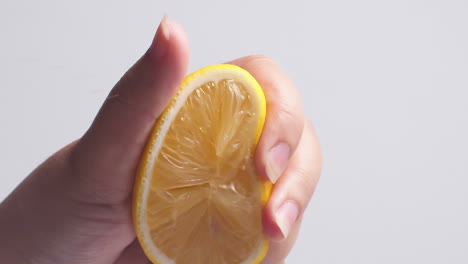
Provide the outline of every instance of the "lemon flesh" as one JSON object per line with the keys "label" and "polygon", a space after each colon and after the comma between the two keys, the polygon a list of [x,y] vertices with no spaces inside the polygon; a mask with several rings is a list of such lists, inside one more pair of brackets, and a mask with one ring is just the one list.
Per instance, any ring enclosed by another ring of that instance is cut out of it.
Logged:
{"label": "lemon flesh", "polygon": [[262,231],[262,210],[271,187],[267,182],[259,178],[255,171],[253,158],[265,117],[265,103],[264,96],[258,83],[244,70],[232,65],[215,65],[201,70],[186,78],[177,95],[156,125],[155,130],[147,148],[137,180],[135,203],[136,210],[135,217],[137,234],[145,252],[154,263],[171,264],[243,264],[258,263],[266,254],[267,242]]}

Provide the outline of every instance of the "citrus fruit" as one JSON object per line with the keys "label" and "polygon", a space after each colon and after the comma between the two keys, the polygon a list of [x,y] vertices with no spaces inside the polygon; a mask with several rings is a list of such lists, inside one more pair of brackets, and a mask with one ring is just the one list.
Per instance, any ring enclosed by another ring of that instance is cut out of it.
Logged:
{"label": "citrus fruit", "polygon": [[133,201],[133,218],[137,236],[142,247],[148,257],[153,263],[164,264],[246,264],[259,263],[265,256],[268,244],[262,230],[262,210],[271,191],[271,183],[261,178],[256,174],[254,164],[254,152],[264,124],[266,111],[265,97],[259,84],[248,72],[236,66],[224,64],[209,66],[186,77],[172,101],[157,121],[142,157],[136,180]]}

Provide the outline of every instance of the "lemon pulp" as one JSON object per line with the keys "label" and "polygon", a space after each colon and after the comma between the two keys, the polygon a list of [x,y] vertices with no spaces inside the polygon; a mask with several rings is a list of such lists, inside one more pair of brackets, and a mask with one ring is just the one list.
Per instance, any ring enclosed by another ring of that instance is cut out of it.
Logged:
{"label": "lemon pulp", "polygon": [[[253,160],[255,149],[264,120],[264,105],[259,105],[257,90],[248,89],[243,83],[232,79],[222,79],[203,82],[195,87],[190,92],[179,109],[169,122],[165,116],[161,123],[170,122],[165,131],[158,131],[160,145],[157,154],[150,155],[154,148],[149,148],[150,154],[146,156],[149,166],[145,164],[146,176],[142,182],[149,186],[146,196],[146,203],[141,205],[139,209],[145,212],[143,223],[145,232],[149,234],[150,241],[143,240],[142,246],[149,257],[156,263],[193,264],[232,264],[257,263],[265,255],[267,243],[262,231],[262,211],[265,201],[265,193],[269,192],[267,183],[256,175]],[[264,103],[262,93],[260,103]]]}

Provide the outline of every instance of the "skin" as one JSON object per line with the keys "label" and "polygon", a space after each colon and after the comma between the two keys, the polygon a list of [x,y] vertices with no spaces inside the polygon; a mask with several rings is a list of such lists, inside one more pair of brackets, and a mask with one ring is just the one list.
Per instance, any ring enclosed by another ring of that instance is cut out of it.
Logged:
{"label": "skin", "polygon": [[[113,88],[91,126],[84,136],[57,152],[31,173],[0,205],[0,255],[5,263],[47,264],[52,263],[85,264],[150,264],[136,239],[131,218],[131,195],[137,165],[147,139],[156,120],[170,100],[187,71],[189,54],[187,38],[181,26],[164,18],[149,49]],[[259,55],[245,57],[229,62],[244,68],[255,77],[263,88],[268,102],[266,124],[256,152],[256,164],[259,174],[275,182],[271,197],[264,211],[264,231],[270,239],[270,249],[262,264],[282,264],[293,246],[299,233],[303,213],[312,195],[320,175],[321,156],[317,139],[311,123],[305,118],[300,97],[293,83],[272,59]],[[283,147],[270,152],[278,143]]]}

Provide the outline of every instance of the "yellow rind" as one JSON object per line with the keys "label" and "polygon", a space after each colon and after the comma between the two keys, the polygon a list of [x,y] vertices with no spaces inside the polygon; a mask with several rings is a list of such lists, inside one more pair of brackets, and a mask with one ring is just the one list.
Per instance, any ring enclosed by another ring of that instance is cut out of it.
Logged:
{"label": "yellow rind", "polygon": [[[221,70],[230,71],[235,71],[243,74],[246,80],[241,83],[247,83],[249,88],[249,92],[256,94],[258,99],[258,122],[255,137],[255,144],[257,145],[261,135],[265,121],[266,113],[266,100],[262,88],[253,76],[245,70],[235,65],[225,64],[218,64],[205,67],[188,75],[183,81],[175,95],[156,122],[145,148],[140,159],[140,163],[138,167],[134,187],[132,203],[132,217],[135,229],[136,235],[147,257],[155,264],[165,264],[157,262],[152,252],[148,252],[148,247],[142,237],[140,222],[138,220],[140,217],[142,196],[143,194],[142,189],[145,184],[145,178],[148,162],[153,145],[152,143],[159,137],[160,129],[166,118],[168,113],[178,99],[180,94],[185,88],[189,87],[191,82],[198,77],[202,77],[211,71],[217,71]],[[259,177],[258,180],[262,182],[261,187],[261,200],[264,206],[268,200],[272,190],[272,183]],[[258,264],[263,260],[267,253],[268,249],[268,240],[265,235],[262,249],[260,250],[258,258],[254,260],[251,264]]]}

